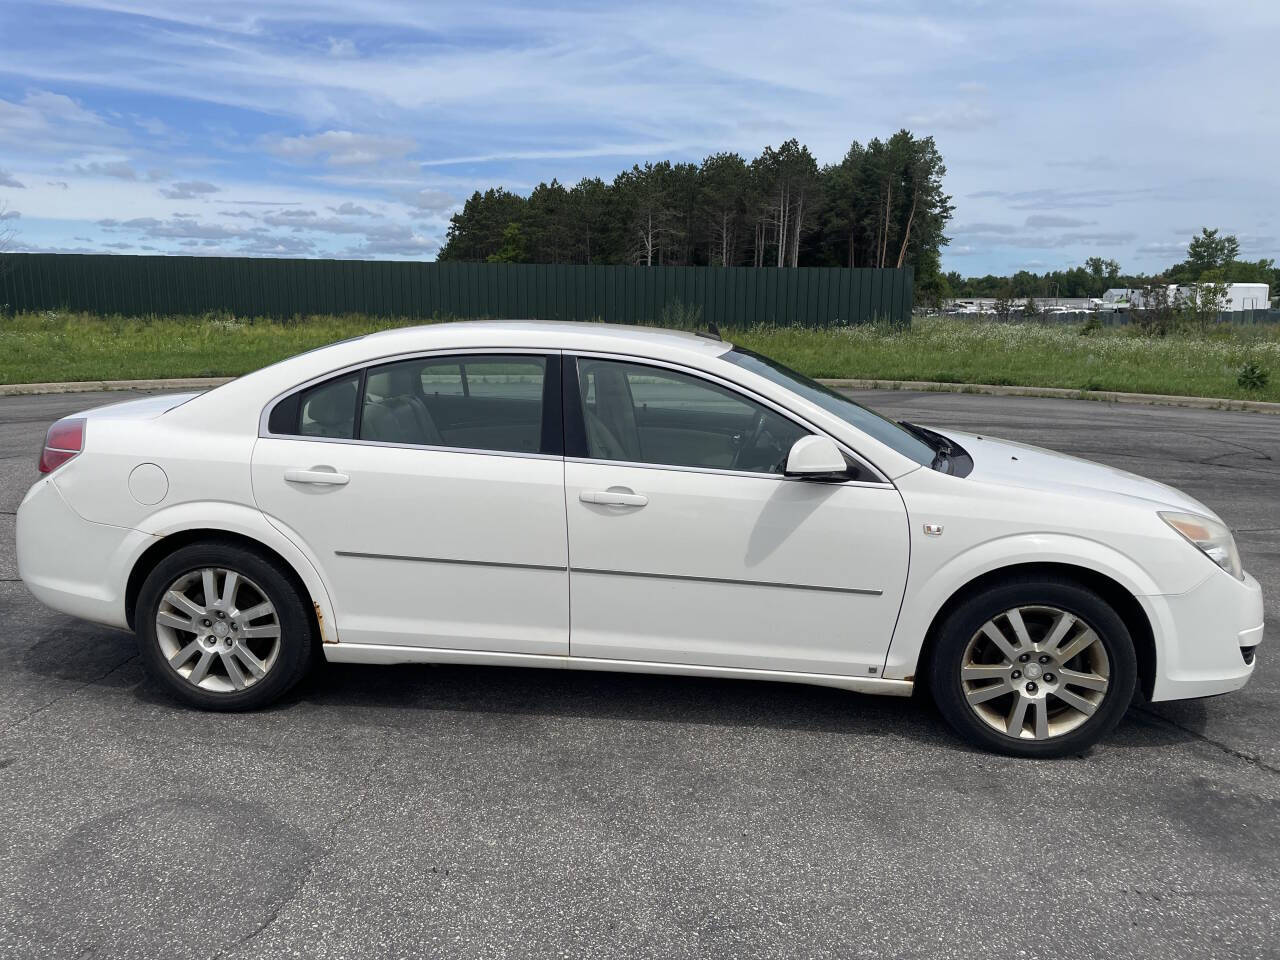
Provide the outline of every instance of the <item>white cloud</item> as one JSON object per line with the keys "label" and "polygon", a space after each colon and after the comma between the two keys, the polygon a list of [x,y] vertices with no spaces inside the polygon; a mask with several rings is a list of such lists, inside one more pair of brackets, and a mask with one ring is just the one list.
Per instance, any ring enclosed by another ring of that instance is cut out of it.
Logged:
{"label": "white cloud", "polygon": [[356,133],[348,130],[330,130],[320,134],[270,139],[266,145],[269,152],[286,160],[309,161],[323,156],[329,163],[340,166],[373,164],[403,158],[415,148],[413,141],[407,138]]}
{"label": "white cloud", "polygon": [[943,104],[928,110],[911,113],[906,118],[909,125],[931,131],[941,130],[948,131],[974,131],[996,126],[997,116],[992,109],[985,105],[970,101],[959,101]]}
{"label": "white cloud", "polygon": [[25,185],[21,182],[17,180],[14,176],[3,169],[0,169],[0,186],[19,189],[25,189]]}
{"label": "white cloud", "polygon": [[331,57],[344,58],[352,57],[357,53],[354,41],[350,38],[328,37],[328,52]]}
{"label": "white cloud", "polygon": [[1140,245],[1136,250],[1141,253],[1166,255],[1170,257],[1181,257],[1186,254],[1187,242],[1150,242]]}
{"label": "white cloud", "polygon": [[1067,228],[1085,226],[1097,223],[1093,220],[1085,220],[1069,216],[1049,214],[1032,214],[1025,219],[1025,226],[1033,228],[1043,228],[1062,227]]}
{"label": "white cloud", "polygon": [[1016,233],[1020,230],[1017,225],[1005,223],[995,223],[978,222],[959,225],[950,228],[949,233],[957,235],[990,234],[1007,235]]}
{"label": "white cloud", "polygon": [[112,160],[108,161],[97,161],[81,164],[76,164],[74,168],[77,173],[92,177],[103,176],[126,180],[135,180],[139,178],[137,172],[129,162],[122,160]]}
{"label": "white cloud", "polygon": [[353,216],[380,217],[381,215],[359,205],[346,201],[338,206],[328,208],[333,212],[342,216]]}
{"label": "white cloud", "polygon": [[169,188],[161,188],[160,193],[164,196],[171,199],[191,199],[200,198],[219,191],[222,189],[213,184],[203,181],[184,181],[173,183]]}
{"label": "white cloud", "polygon": [[454,199],[448,194],[442,191],[433,189],[421,189],[416,191],[404,192],[399,193],[400,200],[417,211],[428,213],[440,213],[449,209],[455,205]]}
{"label": "white cloud", "polygon": [[103,146],[112,146],[127,141],[128,134],[109,123],[100,116],[66,95],[45,90],[31,90],[19,101],[0,99],[0,143],[28,154],[79,154]]}

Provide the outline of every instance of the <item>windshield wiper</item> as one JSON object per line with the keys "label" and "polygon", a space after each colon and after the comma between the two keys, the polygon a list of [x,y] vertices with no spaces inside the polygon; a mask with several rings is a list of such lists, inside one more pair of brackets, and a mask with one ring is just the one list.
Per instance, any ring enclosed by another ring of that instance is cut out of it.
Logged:
{"label": "windshield wiper", "polygon": [[950,441],[940,434],[906,421],[899,421],[900,425],[927,444],[933,450],[935,454],[930,465],[932,469],[948,473],[954,449]]}

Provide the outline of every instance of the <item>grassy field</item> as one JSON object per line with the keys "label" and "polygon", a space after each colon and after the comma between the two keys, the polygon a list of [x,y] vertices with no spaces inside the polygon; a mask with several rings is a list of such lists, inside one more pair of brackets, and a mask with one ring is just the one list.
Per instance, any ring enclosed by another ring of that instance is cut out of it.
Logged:
{"label": "grassy field", "polygon": [[[909,331],[875,327],[831,329],[757,328],[725,334],[735,342],[775,358],[811,376],[1024,385],[1280,401],[1280,327],[1225,327],[1200,335],[1182,333],[1159,338],[1141,336],[1128,327],[1112,327],[1083,334],[1080,326],[1013,324],[935,317],[917,319]],[[312,317],[289,323],[219,318],[111,318],[49,313],[0,317],[0,383],[237,375],[313,347],[369,331],[412,323],[356,316]],[[1271,374],[1266,387],[1249,389],[1236,383],[1241,368],[1251,363]]]}

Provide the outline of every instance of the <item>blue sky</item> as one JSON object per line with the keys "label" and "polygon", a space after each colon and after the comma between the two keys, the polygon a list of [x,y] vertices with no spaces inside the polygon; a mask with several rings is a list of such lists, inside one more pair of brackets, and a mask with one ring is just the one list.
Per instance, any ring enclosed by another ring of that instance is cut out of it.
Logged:
{"label": "blue sky", "polygon": [[1269,0],[1076,0],[1056,4],[1023,0],[676,3],[423,3],[388,0],[221,0],[217,3],[112,0],[69,2],[0,0],[0,226],[13,230],[16,250],[433,258],[452,212],[474,188],[501,184],[520,192],[553,175],[565,183],[660,158],[694,160],[726,148],[750,154],[796,136],[824,162],[836,162],[851,141],[889,135],[901,126],[937,138],[956,208],[943,267],[969,274],[1069,266],[1094,253],[1116,258],[1126,270],[1150,270],[1181,259],[1190,235],[1206,224],[1238,234],[1247,258],[1280,256],[1280,4]]}

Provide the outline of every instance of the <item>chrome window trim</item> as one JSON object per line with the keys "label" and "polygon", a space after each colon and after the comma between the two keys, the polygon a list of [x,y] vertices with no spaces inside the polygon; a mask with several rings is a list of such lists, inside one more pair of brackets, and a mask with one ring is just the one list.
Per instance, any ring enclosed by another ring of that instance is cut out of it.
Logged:
{"label": "chrome window trim", "polygon": [[295,394],[332,379],[391,363],[431,357],[507,355],[539,357],[544,358],[563,355],[563,350],[550,348],[468,347],[417,351],[389,355],[365,360],[341,367],[299,383],[273,397],[268,401],[260,415],[258,437],[264,439],[335,443],[351,445],[507,457],[523,459],[563,460],[562,456],[537,452],[505,451],[483,448],[463,448],[440,445],[417,444],[368,440],[357,438],[323,437],[298,434],[281,434],[271,432],[268,426],[271,414],[277,405]]}
{"label": "chrome window trim", "polygon": [[829,486],[843,486],[866,487],[880,489],[893,489],[893,485],[886,482],[849,480],[839,481],[817,481],[810,478],[780,474],[706,467],[696,467],[582,457],[567,456],[562,458],[568,463],[656,470],[767,480],[775,482],[804,483],[822,483]]}
{"label": "chrome window trim", "polygon": [[260,435],[259,439],[331,443],[353,446],[400,449],[437,453],[447,453],[527,459],[563,461],[564,457],[554,454],[544,454],[537,452],[503,451],[484,448],[467,448],[356,439],[283,434]]}
{"label": "chrome window trim", "polygon": [[[831,439],[843,453],[853,458],[873,475],[879,477],[880,481],[843,481],[847,485],[866,486],[894,486],[881,470],[847,444],[806,419],[801,415],[746,387],[707,371],[673,362],[628,354],[595,350],[577,351],[566,349],[563,354],[576,358],[592,358],[633,362],[643,366],[653,366],[669,369],[695,378],[707,380],[758,405],[765,406],[811,433]],[[781,474],[657,464],[626,462],[630,466],[683,470],[719,474],[764,477],[806,482],[814,482],[803,478],[794,478]],[[591,458],[566,457],[566,461],[623,464],[624,462]]]}

